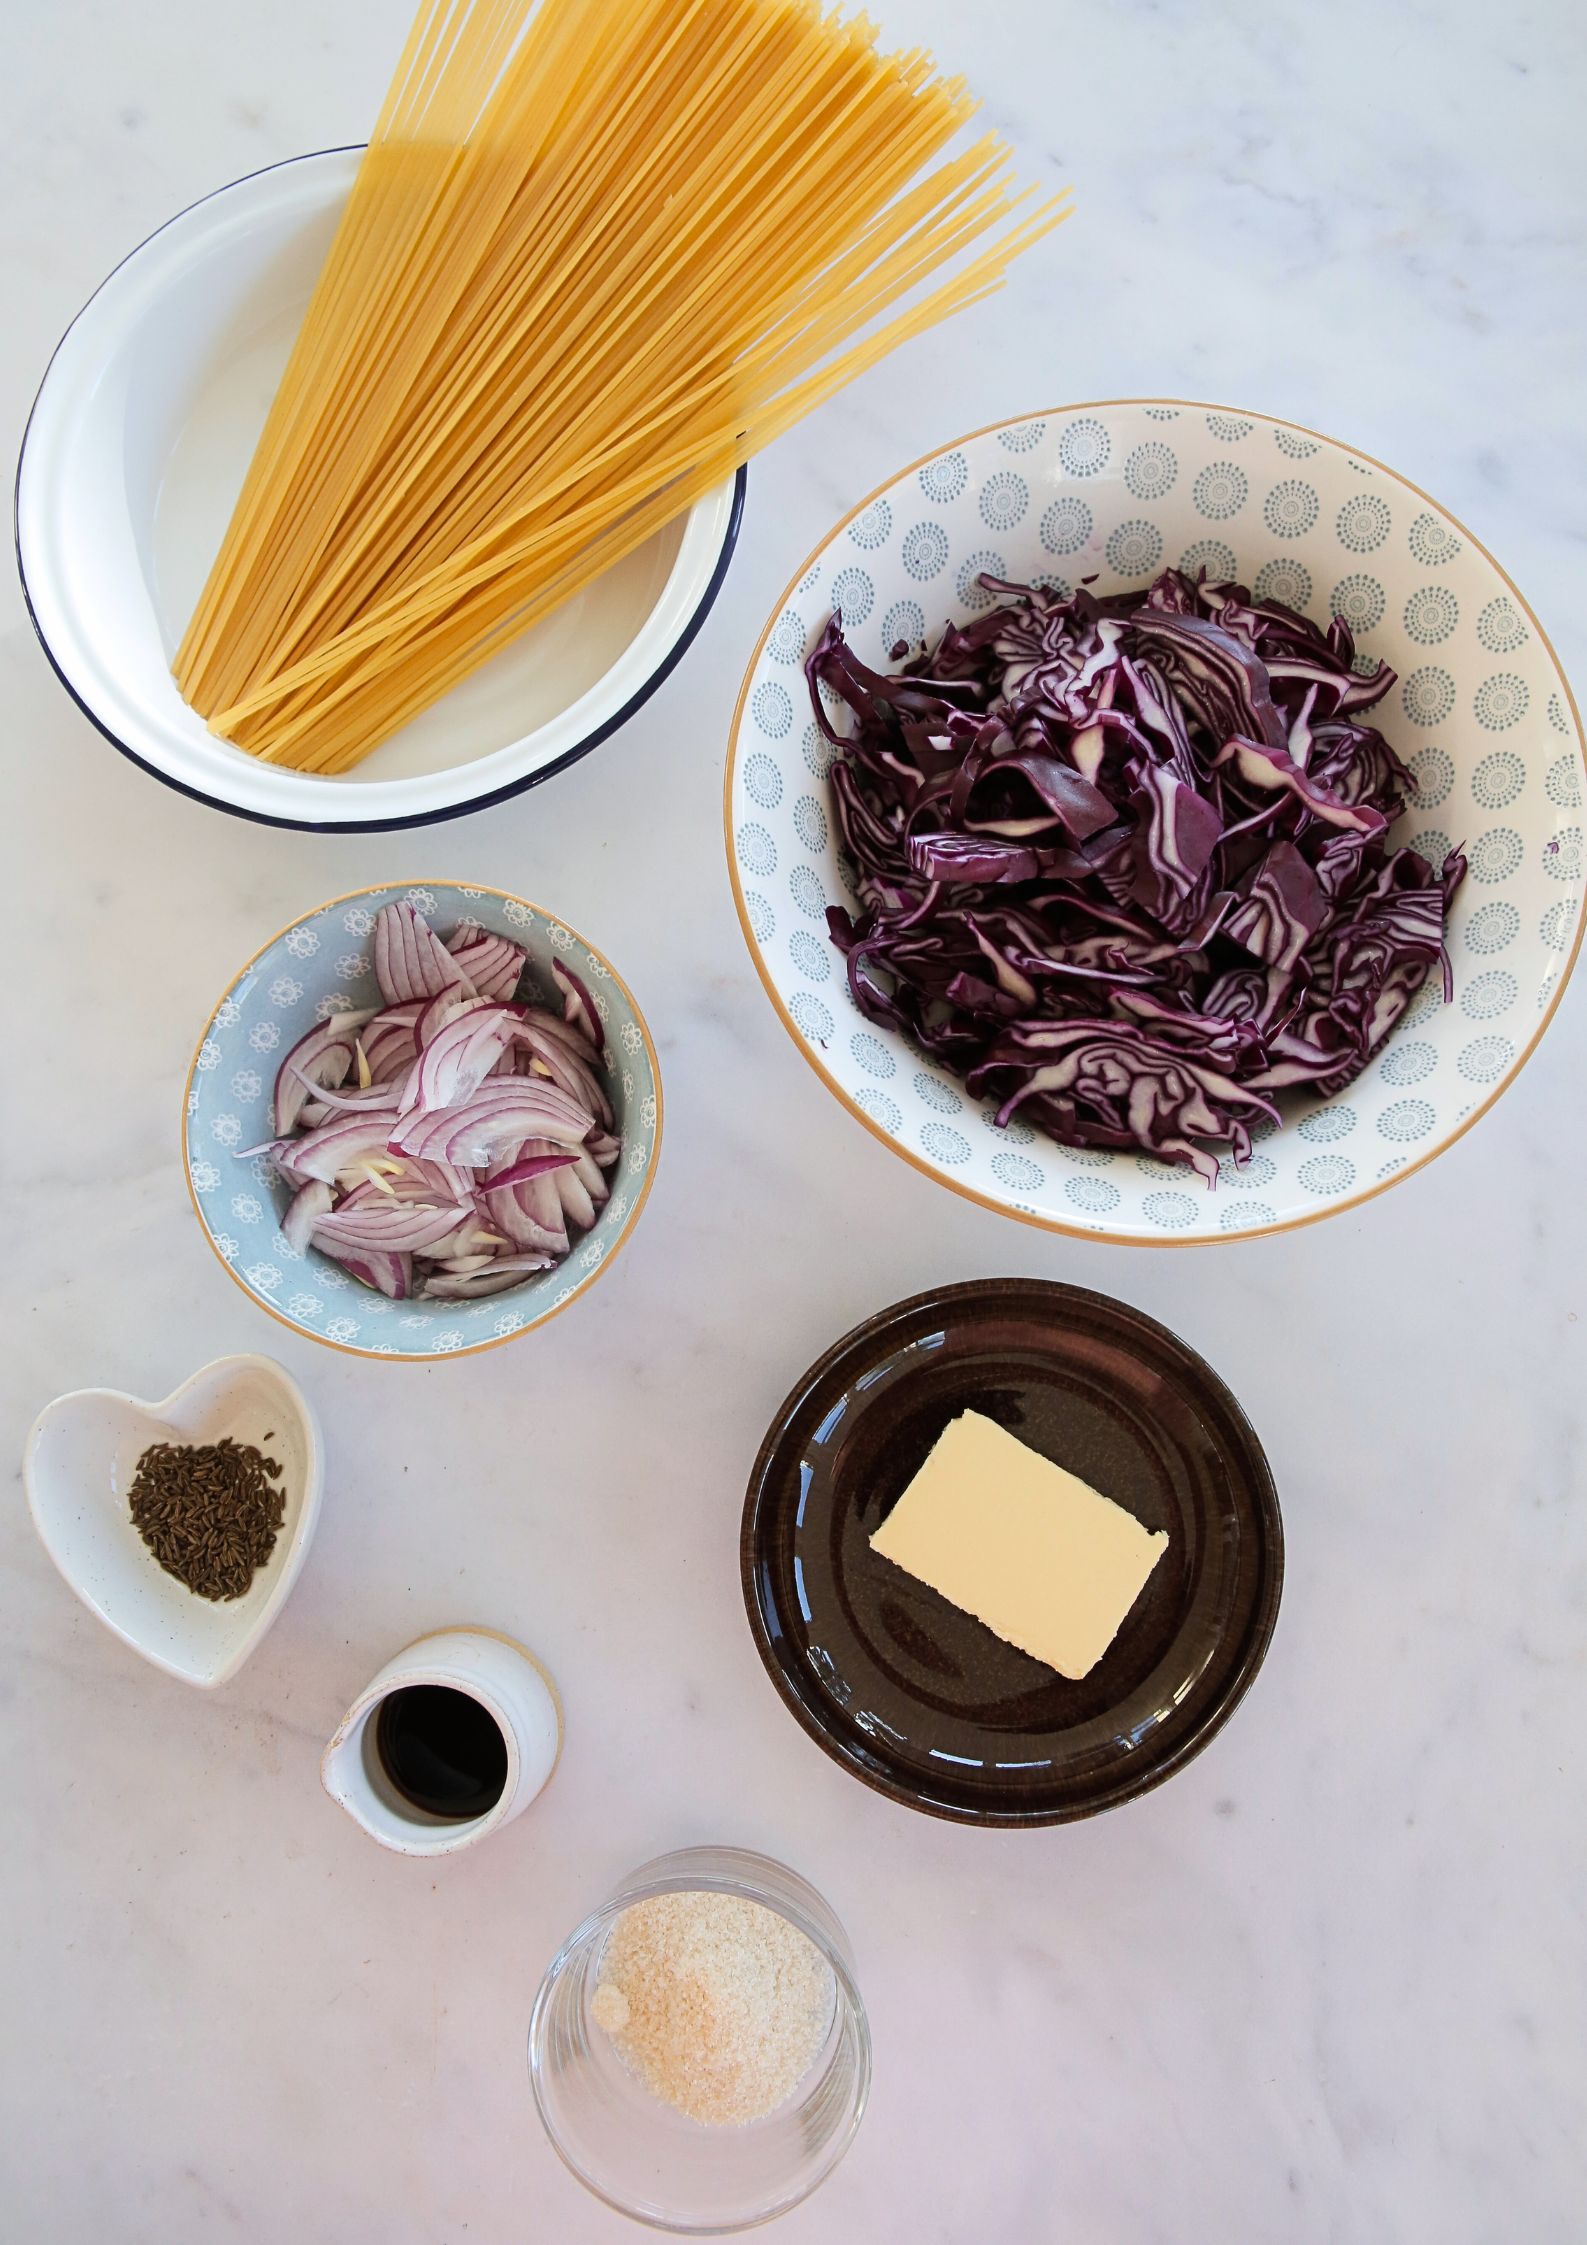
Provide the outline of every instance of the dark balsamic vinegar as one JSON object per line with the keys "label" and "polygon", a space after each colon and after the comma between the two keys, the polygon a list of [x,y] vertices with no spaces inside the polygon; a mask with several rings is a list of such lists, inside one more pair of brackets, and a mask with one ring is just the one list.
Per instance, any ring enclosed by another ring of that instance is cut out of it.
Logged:
{"label": "dark balsamic vinegar", "polygon": [[487,1708],[464,1692],[436,1685],[414,1685],[392,1693],[380,1704],[376,1727],[376,1747],[383,1769],[399,1793],[418,1810],[443,1819],[462,1821],[483,1815],[499,1801],[507,1779],[507,1749],[501,1730]]}

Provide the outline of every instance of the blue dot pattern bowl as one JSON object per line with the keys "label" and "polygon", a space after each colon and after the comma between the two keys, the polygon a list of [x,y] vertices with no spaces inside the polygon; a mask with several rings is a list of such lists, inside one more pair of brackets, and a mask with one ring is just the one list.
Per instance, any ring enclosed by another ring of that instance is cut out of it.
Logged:
{"label": "blue dot pattern bowl", "polygon": [[[864,1124],[922,1169],[981,1202],[1054,1229],[1137,1243],[1212,1240],[1282,1228],[1356,1204],[1443,1150],[1512,1080],[1552,1013],[1582,937],[1583,744],[1574,702],[1539,626],[1516,589],[1464,528],[1391,471],[1327,438],[1256,415],[1154,400],[1061,409],[979,433],[906,470],[839,524],[778,603],[746,679],[729,760],[726,809],[730,866],[747,939],[764,984],[807,1059]],[[1430,983],[1363,1077],[1333,1102],[1296,1098],[1242,1171],[1228,1164],[1210,1192],[1184,1172],[1125,1154],[1071,1152],[1025,1130],[1002,1131],[952,1076],[858,1014],[822,923],[828,903],[852,900],[852,882],[825,815],[827,758],[794,667],[838,607],[862,661],[885,666],[895,646],[987,609],[981,570],[1050,584],[1143,585],[1167,561],[1236,578],[1325,622],[1337,609],[1349,622],[1365,657],[1390,661],[1401,682],[1372,715],[1421,782],[1418,800],[1397,833],[1436,852],[1460,842],[1471,860],[1450,931],[1454,1000]]]}
{"label": "blue dot pattern bowl", "polygon": [[[603,957],[543,909],[498,891],[438,881],[365,890],[330,901],[291,925],[249,962],[224,993],[202,1035],[188,1076],[183,1153],[193,1203],[211,1246],[239,1285],[282,1324],[352,1354],[424,1360],[495,1346],[545,1321],[591,1285],[636,1224],[653,1175],[661,1128],[660,1074],[651,1038],[633,997]],[[326,1014],[380,1003],[368,957],[375,916],[384,904],[405,898],[442,934],[469,920],[520,945],[530,960],[521,994],[559,1009],[550,969],[560,959],[589,988],[606,1034],[605,1073],[623,1149],[606,1205],[564,1261],[511,1291],[472,1302],[388,1301],[312,1250],[296,1251],[281,1234],[280,1218],[290,1196],[267,1155],[237,1156],[273,1136],[271,1097],[281,1057]]]}

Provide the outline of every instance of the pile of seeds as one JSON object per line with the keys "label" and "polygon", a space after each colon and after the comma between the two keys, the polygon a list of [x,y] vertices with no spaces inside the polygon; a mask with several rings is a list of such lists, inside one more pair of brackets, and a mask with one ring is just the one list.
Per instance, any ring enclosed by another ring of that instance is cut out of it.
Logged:
{"label": "pile of seeds", "polygon": [[197,1595],[220,1602],[245,1594],[257,1569],[268,1560],[284,1516],[280,1463],[251,1445],[240,1445],[228,1437],[212,1445],[155,1444],[139,1457],[129,1497],[130,1516],[159,1565]]}

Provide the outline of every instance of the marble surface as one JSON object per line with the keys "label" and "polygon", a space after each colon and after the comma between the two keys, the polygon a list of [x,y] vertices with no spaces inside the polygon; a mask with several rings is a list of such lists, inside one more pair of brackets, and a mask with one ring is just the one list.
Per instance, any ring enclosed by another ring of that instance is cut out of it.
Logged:
{"label": "marble surface", "polygon": [[[758,465],[740,557],[697,648],[636,724],[546,791],[426,836],[324,840],[254,829],[178,799],[111,754],[58,690],[7,586],[0,641],[7,748],[2,896],[28,947],[8,974],[5,1423],[13,1458],[39,1405],[85,1381],[159,1394],[219,1350],[268,1348],[313,1389],[330,1451],[323,1524],[291,1606],[233,1685],[199,1696],[132,1659],[70,1598],[32,1536],[15,1477],[3,1524],[0,1775],[7,1812],[0,2204],[18,2241],[609,2245],[633,2232],[570,2181],[539,2134],[525,2081],[524,2032],[537,1975],[565,1929],[632,1863],[673,1844],[728,1839],[784,1856],[819,1884],[852,1930],[876,2039],[875,2100],[850,2160],[781,2235],[853,2243],[1563,2245],[1581,2236],[1587,1579],[1583,1530],[1583,988],[1497,1112],[1431,1169],[1360,1212],[1285,1238],[1161,1254],[1044,1238],[949,1197],[857,1130],[802,1065],[755,984],[729,905],[718,812],[723,741],[744,657],[790,567],[859,491],[963,428],[1058,401],[1156,392],[1261,407],[1340,434],[1432,489],[1506,561],[1582,680],[1583,41],[1574,0],[1340,0],[1328,10],[1204,0],[885,1],[888,26],[969,67],[1039,175],[1076,182],[1081,213],[995,303],[874,375]],[[806,1361],[875,1306],[935,1280],[1039,1272],[1114,1291],[1178,1327],[1230,1377],[1270,1448],[1287,1516],[1290,1576],[1268,1666],[1227,1732],[1169,1787],[1087,1826],[1027,1835],[962,1833],[904,1814],[845,1780],[788,1720],[760,1669],[739,1609],[735,1530],[746,1473],[767,1417]],[[435,872],[507,886],[562,909],[631,975],[662,1046],[669,1125],[655,1193],[630,1252],[576,1311],[514,1348],[420,1371],[342,1360],[271,1327],[218,1272],[187,1209],[177,1155],[178,1096],[193,1034],[227,973],[266,933],[338,888]],[[363,132],[402,30],[404,0],[341,9],[55,0],[8,58],[1,413],[14,438],[55,336],[106,269],[176,207],[247,168]],[[431,1870],[379,1854],[319,1792],[319,1748],[367,1676],[411,1636],[465,1618],[526,1636],[557,1671],[569,1708],[567,1757],[545,1799],[487,1849]]]}

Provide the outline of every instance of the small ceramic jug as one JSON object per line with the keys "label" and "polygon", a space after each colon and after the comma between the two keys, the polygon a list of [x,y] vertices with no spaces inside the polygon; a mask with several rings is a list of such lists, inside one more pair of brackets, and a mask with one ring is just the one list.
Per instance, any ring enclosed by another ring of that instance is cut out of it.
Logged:
{"label": "small ceramic jug", "polygon": [[[562,1728],[560,1701],[553,1680],[526,1649],[499,1632],[463,1626],[420,1638],[386,1664],[353,1703],[327,1748],[320,1769],[325,1790],[372,1838],[398,1853],[429,1857],[456,1852],[477,1843],[521,1813],[549,1781],[560,1751]],[[485,1707],[501,1731],[506,1750],[506,1777],[500,1796],[482,1814],[461,1820],[433,1815],[414,1805],[394,1785],[377,1750],[376,1727],[381,1703],[397,1691],[424,1685],[445,1687],[468,1695]]]}

